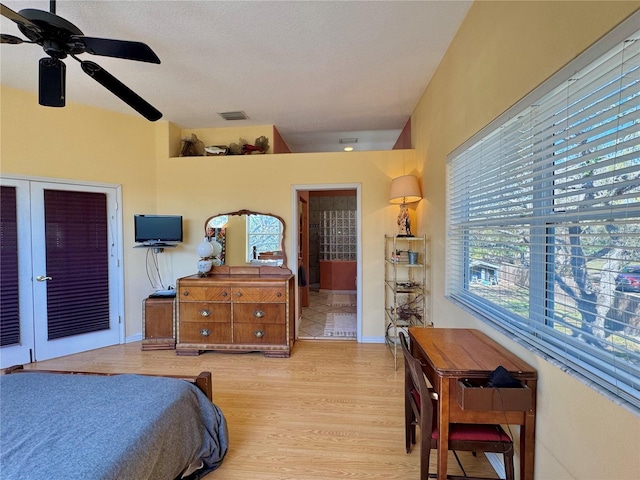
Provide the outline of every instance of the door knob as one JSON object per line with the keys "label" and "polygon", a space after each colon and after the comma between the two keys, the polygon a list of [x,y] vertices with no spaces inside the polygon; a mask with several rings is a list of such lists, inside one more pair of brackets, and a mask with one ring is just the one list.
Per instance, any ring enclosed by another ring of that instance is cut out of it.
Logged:
{"label": "door knob", "polygon": [[36,280],[40,282],[44,282],[50,280],[52,280],[52,278],[53,277],[40,275],[36,277]]}

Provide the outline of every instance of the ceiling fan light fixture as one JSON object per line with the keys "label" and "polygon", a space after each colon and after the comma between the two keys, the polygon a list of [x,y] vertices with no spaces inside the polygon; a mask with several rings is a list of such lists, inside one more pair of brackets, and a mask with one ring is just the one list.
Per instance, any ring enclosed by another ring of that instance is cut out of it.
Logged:
{"label": "ceiling fan light fixture", "polygon": [[50,57],[46,57],[39,60],[39,104],[43,106],[54,107],[65,107],[66,85],[66,67],[65,63],[55,58]]}

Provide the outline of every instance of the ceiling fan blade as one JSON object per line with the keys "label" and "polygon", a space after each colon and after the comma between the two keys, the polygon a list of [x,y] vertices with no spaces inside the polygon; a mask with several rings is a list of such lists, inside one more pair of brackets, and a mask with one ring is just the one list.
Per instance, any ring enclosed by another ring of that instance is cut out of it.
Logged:
{"label": "ceiling fan blade", "polygon": [[94,62],[88,61],[81,61],[81,67],[84,72],[106,88],[126,103],[143,116],[150,121],[156,121],[162,117],[162,113],[160,112],[108,72]]}
{"label": "ceiling fan blade", "polygon": [[86,48],[85,52],[96,55],[120,58],[151,63],[161,64],[160,60],[149,46],[140,42],[119,40],[81,36],[71,38],[83,42]]}
{"label": "ceiling fan blade", "polygon": [[0,34],[0,43],[15,44],[20,44],[24,42],[21,38],[12,35],[6,34]]}
{"label": "ceiling fan blade", "polygon": [[0,4],[0,14],[5,17],[13,21],[18,24],[35,30],[41,33],[42,29],[38,26],[18,13],[14,11],[2,4]]}

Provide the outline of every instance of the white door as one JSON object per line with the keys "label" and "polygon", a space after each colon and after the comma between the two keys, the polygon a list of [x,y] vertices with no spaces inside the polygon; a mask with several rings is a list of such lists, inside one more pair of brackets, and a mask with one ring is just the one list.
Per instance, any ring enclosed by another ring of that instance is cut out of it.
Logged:
{"label": "white door", "polygon": [[18,226],[18,241],[17,245],[19,294],[20,338],[19,343],[3,346],[0,351],[2,367],[32,361],[48,359],[119,343],[122,337],[121,312],[120,232],[121,222],[117,208],[119,192],[118,187],[2,179],[2,186],[15,185]]}

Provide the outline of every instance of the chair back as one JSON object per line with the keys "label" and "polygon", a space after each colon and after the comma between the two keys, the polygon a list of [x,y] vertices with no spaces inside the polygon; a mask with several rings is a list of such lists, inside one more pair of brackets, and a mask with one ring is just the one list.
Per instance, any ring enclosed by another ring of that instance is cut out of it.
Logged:
{"label": "chair back", "polygon": [[414,413],[422,426],[423,434],[430,436],[434,427],[433,422],[434,408],[430,390],[426,383],[420,360],[414,357],[409,350],[406,336],[403,332],[399,332],[399,336],[405,362],[405,396],[411,403]]}

